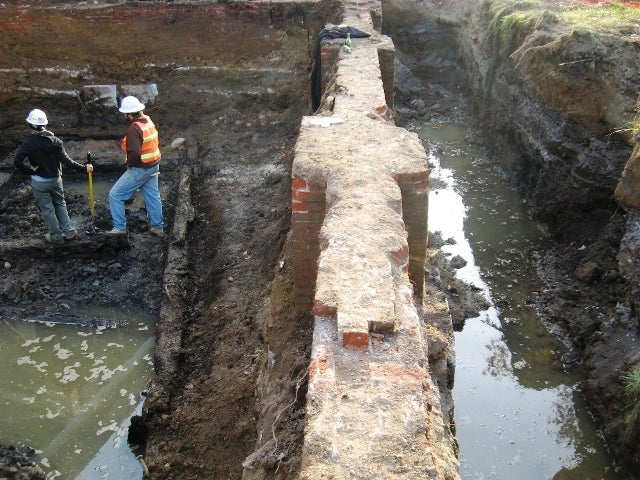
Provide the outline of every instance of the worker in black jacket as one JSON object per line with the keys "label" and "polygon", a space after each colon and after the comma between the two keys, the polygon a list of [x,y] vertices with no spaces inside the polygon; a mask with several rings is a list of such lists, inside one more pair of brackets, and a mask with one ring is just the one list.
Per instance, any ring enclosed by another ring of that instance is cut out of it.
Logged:
{"label": "worker in black jacket", "polygon": [[45,239],[48,243],[60,244],[76,235],[76,229],[69,217],[64,196],[64,191],[62,179],[62,165],[80,171],[93,172],[93,165],[89,164],[83,165],[72,160],[64,149],[63,142],[50,131],[44,129],[48,123],[47,115],[40,109],[33,109],[25,120],[32,130],[31,134],[25,139],[17,151],[14,158],[14,165],[22,173],[31,175],[31,182],[32,192],[48,229]]}

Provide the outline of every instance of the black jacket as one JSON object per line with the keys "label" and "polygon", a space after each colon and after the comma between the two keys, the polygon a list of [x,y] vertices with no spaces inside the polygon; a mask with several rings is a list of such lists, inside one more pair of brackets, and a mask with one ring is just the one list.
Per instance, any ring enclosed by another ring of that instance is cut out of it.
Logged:
{"label": "black jacket", "polygon": [[[14,159],[14,164],[17,169],[24,174],[35,175],[45,178],[59,178],[62,174],[62,164],[75,170],[80,171],[86,171],[86,166],[72,160],[64,149],[63,142],[51,132],[46,130],[41,130],[33,133],[26,138],[16,152]],[[38,168],[34,171],[30,166]]]}

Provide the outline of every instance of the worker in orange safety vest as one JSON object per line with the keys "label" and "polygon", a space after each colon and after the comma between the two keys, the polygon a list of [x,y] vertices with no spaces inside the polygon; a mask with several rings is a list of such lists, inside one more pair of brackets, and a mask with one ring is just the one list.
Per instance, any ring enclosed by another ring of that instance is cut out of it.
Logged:
{"label": "worker in orange safety vest", "polygon": [[125,202],[131,198],[136,190],[140,189],[144,198],[151,233],[160,236],[164,235],[164,225],[162,213],[162,205],[158,180],[161,155],[159,147],[159,137],[157,129],[149,116],[144,114],[145,105],[133,96],[128,96],[122,99],[119,111],[124,114],[129,124],[126,134],[121,141],[120,145],[125,155],[125,162],[127,169],[112,187],[109,193],[109,206],[114,228],[106,233],[118,235],[127,233],[126,225]]}

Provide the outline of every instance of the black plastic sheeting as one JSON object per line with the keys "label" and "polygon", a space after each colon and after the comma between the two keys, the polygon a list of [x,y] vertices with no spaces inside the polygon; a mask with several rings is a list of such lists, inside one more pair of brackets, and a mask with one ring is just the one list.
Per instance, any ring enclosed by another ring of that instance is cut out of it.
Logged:
{"label": "black plastic sheeting", "polygon": [[313,57],[314,63],[311,74],[311,88],[312,108],[315,112],[320,105],[322,96],[321,75],[321,50],[320,46],[323,41],[339,38],[347,38],[348,34],[353,38],[363,38],[370,37],[369,33],[360,30],[356,28],[345,25],[334,25],[326,27],[320,31],[316,38]]}

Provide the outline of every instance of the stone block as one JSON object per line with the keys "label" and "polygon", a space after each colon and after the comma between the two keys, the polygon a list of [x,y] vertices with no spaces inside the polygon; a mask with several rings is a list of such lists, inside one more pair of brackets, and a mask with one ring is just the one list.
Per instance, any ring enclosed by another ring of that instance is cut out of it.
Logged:
{"label": "stone block", "polygon": [[117,85],[85,85],[83,89],[83,95],[85,104],[94,104],[100,106],[111,108],[114,108],[118,106],[117,95]]}
{"label": "stone block", "polygon": [[127,85],[123,85],[119,88],[123,97],[131,95],[136,97],[139,101],[148,106],[148,104],[154,104],[156,99],[158,96],[158,86],[154,83],[149,84]]}

